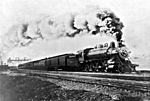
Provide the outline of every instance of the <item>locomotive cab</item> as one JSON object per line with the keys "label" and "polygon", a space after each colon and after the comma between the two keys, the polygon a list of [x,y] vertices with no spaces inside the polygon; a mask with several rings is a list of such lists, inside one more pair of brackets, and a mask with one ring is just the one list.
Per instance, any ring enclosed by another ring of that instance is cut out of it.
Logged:
{"label": "locomotive cab", "polygon": [[82,63],[87,59],[87,55],[89,51],[93,49],[94,48],[85,48],[87,49],[77,51],[77,56],[79,60],[80,63]]}

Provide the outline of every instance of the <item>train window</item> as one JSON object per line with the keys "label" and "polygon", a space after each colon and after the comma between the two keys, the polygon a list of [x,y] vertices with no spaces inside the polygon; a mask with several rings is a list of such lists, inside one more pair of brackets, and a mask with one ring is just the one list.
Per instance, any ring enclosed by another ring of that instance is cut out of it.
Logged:
{"label": "train window", "polygon": [[43,61],[39,61],[40,66],[41,65],[45,65],[45,60],[41,60]]}
{"label": "train window", "polygon": [[79,54],[78,52],[78,57],[82,57],[82,52],[80,52]]}
{"label": "train window", "polygon": [[73,55],[71,56],[68,57],[70,58],[75,58],[77,56]]}

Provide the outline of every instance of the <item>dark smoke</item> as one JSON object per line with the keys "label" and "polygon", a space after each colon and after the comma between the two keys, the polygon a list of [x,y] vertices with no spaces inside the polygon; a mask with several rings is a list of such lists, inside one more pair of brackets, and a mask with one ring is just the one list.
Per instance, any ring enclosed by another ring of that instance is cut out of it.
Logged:
{"label": "dark smoke", "polygon": [[28,28],[28,24],[22,24],[23,30],[22,28],[22,33],[25,33],[26,32]]}
{"label": "dark smoke", "polygon": [[83,30],[76,27],[75,28],[74,21],[75,23],[75,18],[73,16],[70,22],[70,27],[73,28],[71,29],[75,31],[72,33],[66,33],[66,36],[71,37],[75,37],[75,35],[79,34],[82,30],[83,32]]}
{"label": "dark smoke", "polygon": [[2,40],[3,40],[1,47],[7,47],[3,49],[5,49],[10,50],[15,47],[26,46],[30,45],[30,44],[39,39],[47,40],[47,39],[51,38],[55,39],[63,37],[76,37],[77,35],[84,34],[82,35],[89,34],[94,35],[99,34],[103,34],[114,37],[117,41],[120,41],[122,37],[122,28],[124,27],[122,22],[120,20],[113,12],[109,10],[96,8],[94,6],[94,9],[88,10],[88,8],[86,12],[84,12],[76,14],[66,14],[60,17],[54,18],[47,16],[35,22],[29,22],[16,25],[12,26],[12,28],[4,35]]}

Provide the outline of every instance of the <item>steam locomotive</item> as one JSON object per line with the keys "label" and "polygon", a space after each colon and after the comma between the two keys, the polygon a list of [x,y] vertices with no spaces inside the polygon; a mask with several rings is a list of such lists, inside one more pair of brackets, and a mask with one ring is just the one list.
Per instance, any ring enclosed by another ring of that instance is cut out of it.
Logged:
{"label": "steam locomotive", "polygon": [[96,47],[92,48],[87,48],[79,51],[75,54],[71,53],[65,54],[60,55],[38,60],[18,65],[18,68],[21,69],[25,69],[42,70],[46,70],[51,71],[55,70],[70,71],[76,71],[95,72],[104,72],[123,73],[129,73],[134,72],[136,71],[135,67],[139,65],[133,64],[132,64],[129,58],[130,51],[129,51],[123,43],[123,41],[122,40],[117,43],[117,47],[115,43],[116,42],[112,42],[98,45]]}

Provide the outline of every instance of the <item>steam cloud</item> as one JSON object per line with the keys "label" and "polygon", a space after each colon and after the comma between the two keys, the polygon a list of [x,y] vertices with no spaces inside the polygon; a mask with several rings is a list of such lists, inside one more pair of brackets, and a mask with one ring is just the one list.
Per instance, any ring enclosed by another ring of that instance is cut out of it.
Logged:
{"label": "steam cloud", "polygon": [[111,11],[107,9],[101,9],[97,7],[95,7],[93,8],[87,9],[87,10],[81,13],[71,14],[66,14],[62,16],[55,18],[48,16],[44,17],[44,18],[37,21],[30,22],[26,23],[22,23],[17,25],[12,26],[8,32],[3,36],[0,45],[1,43],[1,51],[10,50],[15,47],[26,46],[27,46],[33,42],[33,41],[41,39],[44,40],[48,40],[51,38],[71,37],[75,37],[78,35],[82,35],[89,34],[94,35],[99,34],[103,34],[114,37],[117,41],[120,41],[122,37],[122,33],[121,29],[123,28],[123,24],[117,16]]}

